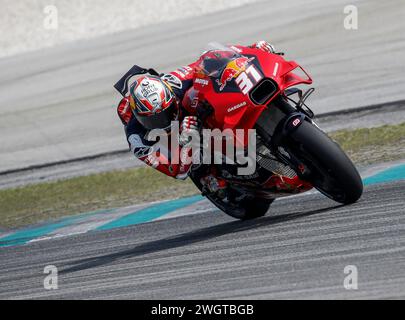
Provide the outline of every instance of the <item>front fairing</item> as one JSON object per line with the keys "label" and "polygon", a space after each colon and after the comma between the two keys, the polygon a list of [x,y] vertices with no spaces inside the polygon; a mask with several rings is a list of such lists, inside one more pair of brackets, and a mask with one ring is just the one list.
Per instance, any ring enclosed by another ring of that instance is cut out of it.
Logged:
{"label": "front fairing", "polygon": [[202,54],[195,72],[194,83],[194,89],[200,93],[198,95],[200,100],[206,100],[213,106],[215,111],[212,117],[208,119],[210,126],[222,129],[241,129],[252,128],[261,110],[261,106],[256,105],[249,99],[248,92],[244,92],[243,87],[245,84],[239,80],[241,76],[245,74],[249,68],[254,68],[261,78],[263,77],[260,66],[257,59],[253,55],[249,56],[244,55],[242,49],[222,46],[217,44]]}
{"label": "front fairing", "polygon": [[[271,101],[289,87],[302,83],[311,84],[312,80],[308,75],[295,61],[286,61],[282,56],[268,53],[258,49],[246,47],[231,47],[215,44],[201,55],[194,76],[194,89],[197,93],[193,100],[206,100],[214,107],[214,114],[208,119],[211,127],[223,129],[249,129],[253,128],[259,116]],[[257,100],[252,99],[251,92],[264,79],[269,79],[276,84],[274,92],[266,99],[257,104]],[[303,70],[304,78],[294,72],[298,69]]]}

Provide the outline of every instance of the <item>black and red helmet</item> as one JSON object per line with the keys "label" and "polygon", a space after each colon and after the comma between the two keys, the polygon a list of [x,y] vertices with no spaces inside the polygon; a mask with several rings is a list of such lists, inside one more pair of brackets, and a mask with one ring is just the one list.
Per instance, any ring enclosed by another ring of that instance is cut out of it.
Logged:
{"label": "black and red helmet", "polygon": [[131,85],[129,98],[132,111],[137,120],[148,130],[157,129],[166,129],[170,127],[172,121],[177,120],[179,112],[179,110],[176,98],[169,85],[158,76],[147,75],[139,78]]}

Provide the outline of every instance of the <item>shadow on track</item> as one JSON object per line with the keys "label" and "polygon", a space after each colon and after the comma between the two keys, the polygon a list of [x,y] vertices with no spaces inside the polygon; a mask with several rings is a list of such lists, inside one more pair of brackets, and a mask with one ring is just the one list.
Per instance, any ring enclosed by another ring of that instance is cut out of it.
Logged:
{"label": "shadow on track", "polygon": [[91,258],[79,260],[71,263],[73,266],[59,272],[61,275],[93,268],[109,264],[120,259],[136,257],[165,250],[177,248],[208,240],[213,238],[228,234],[240,232],[254,228],[272,225],[304,217],[322,213],[342,207],[343,205],[336,206],[296,213],[275,216],[270,216],[248,221],[237,221],[229,222],[189,232],[172,237],[170,237],[142,244],[134,248],[118,252]]}

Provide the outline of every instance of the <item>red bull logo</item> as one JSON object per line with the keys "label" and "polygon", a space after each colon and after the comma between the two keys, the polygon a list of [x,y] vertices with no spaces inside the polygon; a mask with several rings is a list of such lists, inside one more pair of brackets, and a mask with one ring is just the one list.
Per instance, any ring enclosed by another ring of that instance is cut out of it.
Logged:
{"label": "red bull logo", "polygon": [[216,80],[216,83],[220,86],[219,90],[221,91],[224,89],[228,82],[237,77],[243,72],[245,71],[248,65],[254,58],[254,57],[249,58],[242,56],[243,57],[236,58],[236,59],[229,62],[222,72],[220,78]]}

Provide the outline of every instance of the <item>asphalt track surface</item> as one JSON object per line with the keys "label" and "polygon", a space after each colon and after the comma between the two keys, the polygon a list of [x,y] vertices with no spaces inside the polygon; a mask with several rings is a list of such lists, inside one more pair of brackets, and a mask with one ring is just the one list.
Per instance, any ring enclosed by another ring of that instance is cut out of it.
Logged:
{"label": "asphalt track surface", "polygon": [[310,99],[309,103],[317,113],[321,113],[405,99],[405,67],[403,60],[405,53],[405,40],[403,33],[405,26],[405,2],[398,0],[354,0],[349,3],[358,6],[359,30],[346,30],[343,26],[345,1],[337,0],[326,1],[318,0],[289,0],[285,1],[263,1],[246,6],[213,14],[120,33],[91,40],[85,40],[0,60],[0,171],[59,161],[122,149],[126,147],[122,126],[116,115],[115,107],[120,97],[111,86],[134,64],[156,68],[161,71],[170,71],[179,66],[194,61],[207,43],[213,41],[232,43],[250,44],[261,39],[267,39],[287,53],[286,58],[300,62],[314,78],[317,91]]}
{"label": "asphalt track surface", "polygon": [[[46,240],[0,250],[0,299],[42,299],[46,298],[97,299],[264,299],[280,298],[293,299],[355,299],[364,298],[379,299],[383,298],[396,299],[405,298],[405,231],[404,198],[405,180],[391,183],[368,186],[360,202],[349,206],[340,206],[317,193],[276,201],[267,216],[253,221],[244,222],[236,221],[217,211],[174,218],[124,228],[95,232],[58,239]],[[59,271],[59,289],[50,291],[43,288],[44,270],[45,265],[56,265]],[[343,285],[345,275],[344,268],[349,265],[357,266],[358,273],[358,290],[346,290]]]}

